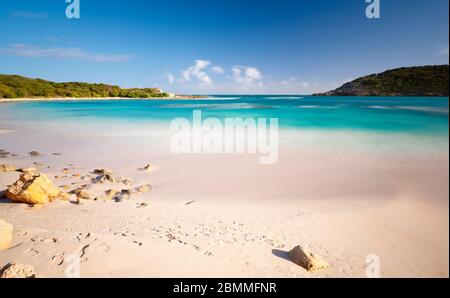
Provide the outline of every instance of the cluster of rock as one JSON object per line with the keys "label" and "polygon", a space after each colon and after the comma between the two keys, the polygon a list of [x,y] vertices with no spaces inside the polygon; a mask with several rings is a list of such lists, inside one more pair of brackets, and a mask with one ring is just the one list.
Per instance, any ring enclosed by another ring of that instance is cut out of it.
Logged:
{"label": "cluster of rock", "polygon": [[[21,172],[20,178],[5,191],[1,196],[3,195],[15,202],[30,204],[45,204],[53,201],[57,199],[68,200],[70,195],[75,195],[78,204],[83,200],[100,200],[98,199],[120,201],[130,199],[131,195],[150,191],[152,187],[149,184],[140,186],[133,189],[110,189],[105,192],[105,196],[100,198],[91,196],[86,190],[90,187],[86,184],[80,187],[73,189],[67,193],[56,186],[53,183],[45,174],[41,173],[35,168],[30,168],[18,169],[14,165],[0,164],[0,172]],[[96,169],[91,172],[92,175],[87,175],[80,178],[83,180],[89,179],[94,184],[99,183],[103,184],[108,183],[121,183],[126,186],[130,186],[134,183],[133,179],[126,177],[122,177],[116,178],[111,170],[105,169]],[[65,168],[61,170],[63,174],[69,174],[69,169]],[[148,165],[143,169],[149,172],[152,166]],[[57,179],[59,176],[55,176]]]}
{"label": "cluster of rock", "polygon": [[[56,186],[45,174],[41,173],[35,168],[28,168],[18,169],[16,166],[7,164],[0,164],[0,173],[21,172],[19,179],[12,184],[4,191],[0,191],[0,198],[5,197],[15,202],[39,206],[53,201],[59,199],[64,200],[68,200],[71,195],[75,195],[78,204],[83,200],[98,200],[99,198],[91,196],[86,190],[90,186],[86,184],[67,193]],[[24,265],[16,263],[9,263],[0,270],[0,278],[37,278],[42,276],[34,272],[34,268],[30,265]],[[87,179],[94,183],[121,183],[126,186],[130,186],[134,183],[132,178],[124,177],[115,178],[111,170],[101,169],[96,169],[90,173],[97,176],[88,175],[80,178],[83,180]],[[132,189],[112,189],[106,190],[104,199],[108,200],[121,201],[125,199],[130,199],[131,195],[150,191],[152,187],[149,183]],[[11,247],[13,238],[13,226],[5,221],[0,219],[0,251]],[[35,151],[31,151],[28,155],[33,156],[41,155]],[[152,166],[148,165],[142,169],[150,173],[151,167]],[[62,170],[62,174],[69,174],[70,169],[66,168]],[[0,157],[10,153],[0,150]]]}
{"label": "cluster of rock", "polygon": [[[113,200],[117,202],[130,199],[132,194],[137,194],[147,192],[151,190],[152,186],[149,184],[137,187],[133,189],[109,189],[105,191],[105,196],[99,197],[92,197],[86,190],[88,186],[87,185],[74,189],[69,193],[76,196],[78,205],[84,200],[104,200],[108,201]],[[116,178],[111,170],[105,169],[96,169],[91,173],[98,176],[94,177],[90,176],[83,176],[82,179],[91,179],[91,183],[121,183],[126,186],[130,186],[134,183],[133,179],[126,177],[122,177]]]}

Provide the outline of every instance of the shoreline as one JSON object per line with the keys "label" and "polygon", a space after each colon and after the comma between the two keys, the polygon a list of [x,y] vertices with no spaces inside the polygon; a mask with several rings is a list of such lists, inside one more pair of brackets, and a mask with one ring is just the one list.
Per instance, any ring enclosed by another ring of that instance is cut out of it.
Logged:
{"label": "shoreline", "polygon": [[206,96],[196,96],[182,95],[178,95],[173,97],[164,97],[142,98],[135,98],[113,97],[105,97],[83,98],[20,98],[8,99],[0,98],[0,103],[19,102],[30,102],[37,101],[35,102],[44,101],[79,101],[112,100],[134,100],[138,101],[143,100],[182,100],[191,99],[193,100],[210,98]]}

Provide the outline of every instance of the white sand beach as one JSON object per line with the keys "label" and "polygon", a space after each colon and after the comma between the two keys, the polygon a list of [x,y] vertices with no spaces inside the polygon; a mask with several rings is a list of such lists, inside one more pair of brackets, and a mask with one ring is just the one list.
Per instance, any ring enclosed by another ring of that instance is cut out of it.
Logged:
{"label": "white sand beach", "polygon": [[[106,189],[131,189],[151,183],[152,191],[131,195],[130,199],[121,201],[85,200],[77,205],[73,196],[67,201],[57,201],[38,207],[0,199],[0,217],[15,227],[12,247],[0,253],[0,266],[13,262],[33,265],[37,272],[47,277],[65,277],[68,256],[75,255],[81,258],[81,277],[366,277],[367,255],[379,256],[381,277],[448,277],[449,226],[448,185],[449,167],[448,152],[383,154],[359,152],[343,145],[335,148],[320,147],[311,141],[309,146],[281,144],[278,164],[271,166],[261,166],[254,155],[176,155],[168,153],[167,144],[156,138],[115,135],[89,135],[81,131],[61,134],[38,127],[29,130],[19,126],[0,135],[0,148],[14,154],[1,159],[0,163],[25,167],[34,166],[47,175],[60,187],[69,190],[85,184],[86,191],[93,197],[104,198]],[[311,274],[289,260],[287,251],[299,244],[320,255],[332,267]],[[112,169],[115,177],[129,177],[134,181],[130,186],[122,183],[91,183],[83,177],[98,168]],[[0,173],[0,188],[4,189],[19,177],[19,172]],[[148,173],[139,169],[149,163],[154,170]],[[318,142],[330,143],[333,137],[321,136]],[[33,158],[26,153],[36,149],[41,155]],[[335,134],[334,141],[344,140],[344,135]]]}

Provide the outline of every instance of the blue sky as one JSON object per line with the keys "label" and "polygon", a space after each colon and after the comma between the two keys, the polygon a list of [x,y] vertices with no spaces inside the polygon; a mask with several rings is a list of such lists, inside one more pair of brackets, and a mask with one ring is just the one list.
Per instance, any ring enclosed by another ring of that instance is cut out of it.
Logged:
{"label": "blue sky", "polygon": [[402,66],[437,64],[449,64],[449,33],[448,0],[381,0],[381,19],[368,19],[365,14],[366,0],[239,0],[185,0],[146,1],[142,0],[81,0],[81,19],[68,19],[65,14],[66,0],[19,0],[15,1],[3,1],[0,10],[0,73],[17,74],[57,81],[74,81],[103,82],[128,87],[160,87],[171,92],[203,94],[305,94],[332,89],[345,82],[360,76]]}

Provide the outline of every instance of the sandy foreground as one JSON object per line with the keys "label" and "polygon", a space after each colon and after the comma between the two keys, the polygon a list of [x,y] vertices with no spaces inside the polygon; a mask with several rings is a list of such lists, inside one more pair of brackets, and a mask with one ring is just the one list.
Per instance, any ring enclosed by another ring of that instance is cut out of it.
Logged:
{"label": "sandy foreground", "polygon": [[[87,190],[92,196],[101,198],[107,189],[131,189],[146,184],[152,184],[153,190],[122,201],[84,201],[79,206],[72,197],[70,201],[59,201],[37,208],[0,199],[0,218],[14,225],[14,243],[10,249],[0,252],[0,267],[12,261],[33,265],[37,272],[47,277],[64,277],[70,255],[79,256],[81,277],[366,277],[367,255],[379,256],[381,277],[449,277],[449,228],[448,183],[449,169],[448,152],[400,157],[334,151],[282,146],[278,163],[273,166],[260,166],[253,155],[174,155],[164,151],[164,145],[155,143],[153,147],[125,139],[108,137],[91,139],[81,136],[59,137],[53,135],[26,133],[4,130],[0,135],[0,148],[18,155],[0,158],[0,163],[14,164],[19,167],[35,166],[54,180],[56,185],[69,189],[88,183]],[[289,260],[287,252],[296,245],[302,245],[318,254],[331,265],[330,269],[310,274]],[[115,177],[131,177],[134,183],[128,186],[121,183],[93,184],[81,178],[97,168],[113,169]],[[4,189],[18,178],[18,173],[0,173],[0,188]],[[150,174],[139,169],[150,162],[154,169]],[[37,149],[42,155],[33,158],[26,153]]]}

